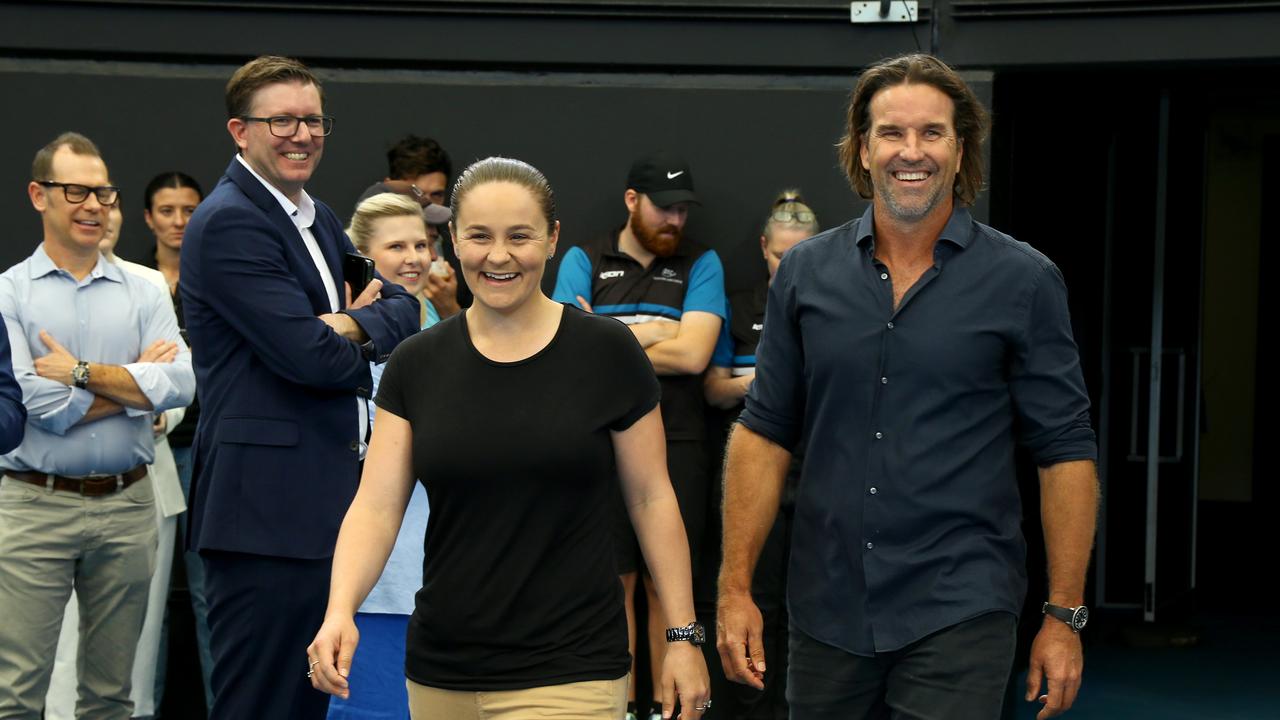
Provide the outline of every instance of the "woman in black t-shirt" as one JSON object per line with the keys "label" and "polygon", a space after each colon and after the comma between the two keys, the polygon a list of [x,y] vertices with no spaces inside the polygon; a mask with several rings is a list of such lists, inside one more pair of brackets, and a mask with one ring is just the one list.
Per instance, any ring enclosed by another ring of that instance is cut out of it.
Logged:
{"label": "woman in black t-shirt", "polygon": [[[666,468],[657,383],[650,363],[625,325],[551,301],[540,289],[546,261],[554,253],[559,232],[551,190],[541,172],[520,161],[491,157],[467,168],[454,187],[452,236],[466,282],[476,297],[472,307],[401,343],[387,364],[376,400],[379,410],[361,484],[339,534],[326,620],[307,652],[314,687],[343,697],[358,638],[352,615],[377,579],[395,538],[415,477],[423,479],[432,511],[426,530],[424,576],[408,631],[406,665],[411,711],[415,718],[621,718],[624,711],[629,662],[621,586],[614,571],[609,526],[609,484],[618,477],[674,637],[702,636],[694,621],[687,542]],[[707,671],[700,652],[691,642],[676,640],[667,653],[662,680],[667,698],[680,698],[684,719],[697,719],[709,704]]]}

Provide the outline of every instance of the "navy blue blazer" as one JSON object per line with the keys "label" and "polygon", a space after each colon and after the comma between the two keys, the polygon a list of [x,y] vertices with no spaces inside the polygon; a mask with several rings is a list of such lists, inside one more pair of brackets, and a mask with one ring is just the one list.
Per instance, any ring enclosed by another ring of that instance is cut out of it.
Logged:
{"label": "navy blue blazer", "polygon": [[23,399],[23,395],[12,368],[10,345],[7,332],[0,332],[0,454],[7,453],[17,448],[23,439],[27,414]]}
{"label": "navy blue blazer", "polygon": [[[195,368],[201,412],[194,442],[188,547],[315,560],[332,556],[340,524],[358,486],[359,434],[356,398],[371,393],[369,359],[385,359],[399,342],[419,329],[419,302],[400,287],[384,280],[382,299],[362,309],[346,311],[373,341],[374,358],[367,357],[359,346],[333,332],[318,316],[331,310],[320,275],[294,224],[273,195],[234,158],[216,188],[198,207],[186,230],[181,254],[180,289]],[[333,210],[316,201],[316,220],[311,228],[335,282],[342,283],[342,256],[354,250]]]}

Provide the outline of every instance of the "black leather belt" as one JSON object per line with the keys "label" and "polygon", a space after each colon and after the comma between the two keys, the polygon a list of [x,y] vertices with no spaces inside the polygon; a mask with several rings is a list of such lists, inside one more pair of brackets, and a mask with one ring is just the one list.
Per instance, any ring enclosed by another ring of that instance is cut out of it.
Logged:
{"label": "black leather belt", "polygon": [[6,475],[20,481],[48,489],[72,492],[87,497],[95,497],[109,495],[124,489],[147,476],[147,465],[140,465],[123,473],[112,475],[77,477],[72,477],[36,472],[5,470]]}

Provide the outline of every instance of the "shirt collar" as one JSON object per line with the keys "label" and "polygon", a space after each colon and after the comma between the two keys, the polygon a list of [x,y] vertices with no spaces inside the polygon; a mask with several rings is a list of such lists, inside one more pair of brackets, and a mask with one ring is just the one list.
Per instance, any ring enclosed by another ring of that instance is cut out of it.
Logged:
{"label": "shirt collar", "polygon": [[241,154],[237,153],[235,157],[251,175],[261,183],[279,203],[291,220],[299,230],[311,227],[314,223],[316,212],[314,201],[305,190],[301,190],[299,203],[295,205],[291,200],[263,178],[246,162]]}
{"label": "shirt collar", "polygon": [[[37,279],[52,273],[61,272],[48,255],[42,242],[36,249],[30,259],[30,279]],[[95,266],[88,276],[90,280],[94,279],[103,278],[116,282],[123,282],[124,280],[121,270],[115,265],[106,260],[100,252]]]}
{"label": "shirt collar", "polygon": [[[952,212],[938,239],[945,240],[961,249],[966,249],[972,238],[974,230],[974,224],[968,208],[956,205]],[[874,238],[873,217],[874,205],[869,205],[855,225],[855,241],[860,247],[869,248],[874,252]]]}

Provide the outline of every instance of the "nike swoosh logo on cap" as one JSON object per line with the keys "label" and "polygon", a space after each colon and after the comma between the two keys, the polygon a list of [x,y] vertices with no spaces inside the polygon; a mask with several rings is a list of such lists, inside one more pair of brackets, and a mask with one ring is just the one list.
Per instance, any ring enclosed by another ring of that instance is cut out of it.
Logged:
{"label": "nike swoosh logo on cap", "polygon": [[670,170],[667,174],[667,179],[673,179],[683,174],[686,171],[670,172]]}

